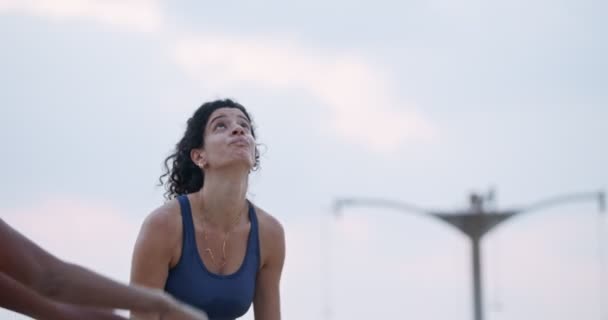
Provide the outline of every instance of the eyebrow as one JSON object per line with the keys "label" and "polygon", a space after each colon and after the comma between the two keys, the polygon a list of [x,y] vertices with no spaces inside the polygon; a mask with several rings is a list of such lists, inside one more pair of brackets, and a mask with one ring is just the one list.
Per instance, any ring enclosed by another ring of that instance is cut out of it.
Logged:
{"label": "eyebrow", "polygon": [[[210,125],[215,121],[222,118],[226,118],[227,116],[228,115],[221,114],[210,120],[209,125]],[[242,115],[240,115],[236,116],[246,121],[249,125],[251,124],[249,119]]]}
{"label": "eyebrow", "polygon": [[225,115],[221,114],[223,115],[219,115],[214,118],[211,119],[211,121],[209,121],[209,125],[210,125],[215,121],[221,118],[225,118],[227,116]]}
{"label": "eyebrow", "polygon": [[249,124],[251,124],[249,119],[242,115],[239,115],[237,116],[244,120]]}

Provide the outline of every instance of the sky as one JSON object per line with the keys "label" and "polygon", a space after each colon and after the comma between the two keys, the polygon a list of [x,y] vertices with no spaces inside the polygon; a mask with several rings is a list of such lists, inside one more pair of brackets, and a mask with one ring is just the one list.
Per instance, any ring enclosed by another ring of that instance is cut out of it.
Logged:
{"label": "sky", "polygon": [[[287,255],[281,286],[283,319],[472,319],[470,245],[464,234],[432,218],[379,207],[348,207],[337,219],[330,208],[338,197],[370,197],[410,203],[425,208],[448,211],[465,209],[469,193],[496,190],[496,209],[519,208],[557,195],[605,190],[608,185],[608,125],[608,35],[607,2],[588,0],[516,0],[505,2],[469,0],[357,1],[227,1],[219,2],[140,0],[0,0],[0,143],[4,182],[0,187],[0,217],[63,260],[79,263],[119,281],[128,282],[132,247],[144,217],[163,202],[163,189],[156,185],[163,161],[182,134],[187,120],[202,102],[229,97],[245,105],[253,116],[262,148],[261,169],[251,175],[249,198],[281,221],[286,231]],[[608,220],[593,200],[562,205],[519,215],[494,229],[482,241],[484,304],[486,320],[574,319],[608,319],[608,278]],[[0,319],[26,319],[2,309]],[[254,319],[251,311],[243,319]]]}

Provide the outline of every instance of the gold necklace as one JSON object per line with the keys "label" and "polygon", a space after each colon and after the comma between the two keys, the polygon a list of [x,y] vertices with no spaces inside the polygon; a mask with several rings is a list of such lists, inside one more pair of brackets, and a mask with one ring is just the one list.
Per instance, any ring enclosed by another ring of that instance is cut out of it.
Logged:
{"label": "gold necklace", "polygon": [[202,232],[206,247],[204,250],[211,258],[213,264],[220,269],[224,267],[227,263],[226,252],[226,246],[229,236],[235,228],[242,216],[243,210],[241,210],[231,225],[230,229],[226,232],[224,234],[222,245],[222,261],[218,264],[212,249],[210,248],[208,238],[207,232],[205,232],[205,228],[206,220],[202,227]]}

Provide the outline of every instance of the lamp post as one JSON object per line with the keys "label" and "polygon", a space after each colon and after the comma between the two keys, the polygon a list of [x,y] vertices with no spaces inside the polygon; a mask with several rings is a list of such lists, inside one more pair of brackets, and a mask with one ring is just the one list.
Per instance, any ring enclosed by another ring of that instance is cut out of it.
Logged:
{"label": "lamp post", "polygon": [[364,206],[385,207],[405,212],[432,216],[462,231],[471,240],[471,256],[473,288],[474,320],[483,320],[483,305],[482,284],[481,280],[482,274],[480,243],[484,235],[497,226],[508,219],[529,212],[535,211],[562,204],[574,202],[594,200],[598,202],[599,213],[605,212],[605,195],[604,191],[594,192],[578,193],[562,195],[543,200],[524,207],[505,210],[487,209],[485,201],[493,199],[493,192],[490,192],[489,196],[484,198],[477,194],[470,194],[470,207],[464,210],[448,211],[427,210],[417,206],[395,201],[372,198],[339,198],[334,201],[333,208],[335,214],[340,214],[345,207],[352,206]]}

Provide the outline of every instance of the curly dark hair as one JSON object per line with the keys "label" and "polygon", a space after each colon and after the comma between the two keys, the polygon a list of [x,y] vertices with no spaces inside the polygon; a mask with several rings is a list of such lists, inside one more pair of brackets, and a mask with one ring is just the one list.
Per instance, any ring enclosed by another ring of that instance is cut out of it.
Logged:
{"label": "curly dark hair", "polygon": [[[220,108],[236,108],[243,112],[252,125],[252,134],[255,139],[255,133],[250,115],[242,105],[230,99],[223,99],[204,103],[196,110],[191,118],[187,122],[187,128],[182,138],[176,145],[173,153],[167,157],[164,161],[165,172],[159,177],[159,186],[164,185],[166,191],[164,195],[167,200],[172,199],[180,195],[198,191],[203,187],[204,181],[204,173],[192,160],[190,154],[193,149],[204,147],[204,131],[211,115],[214,111]],[[254,169],[259,168],[259,152],[256,145],[255,152],[255,160]]]}

